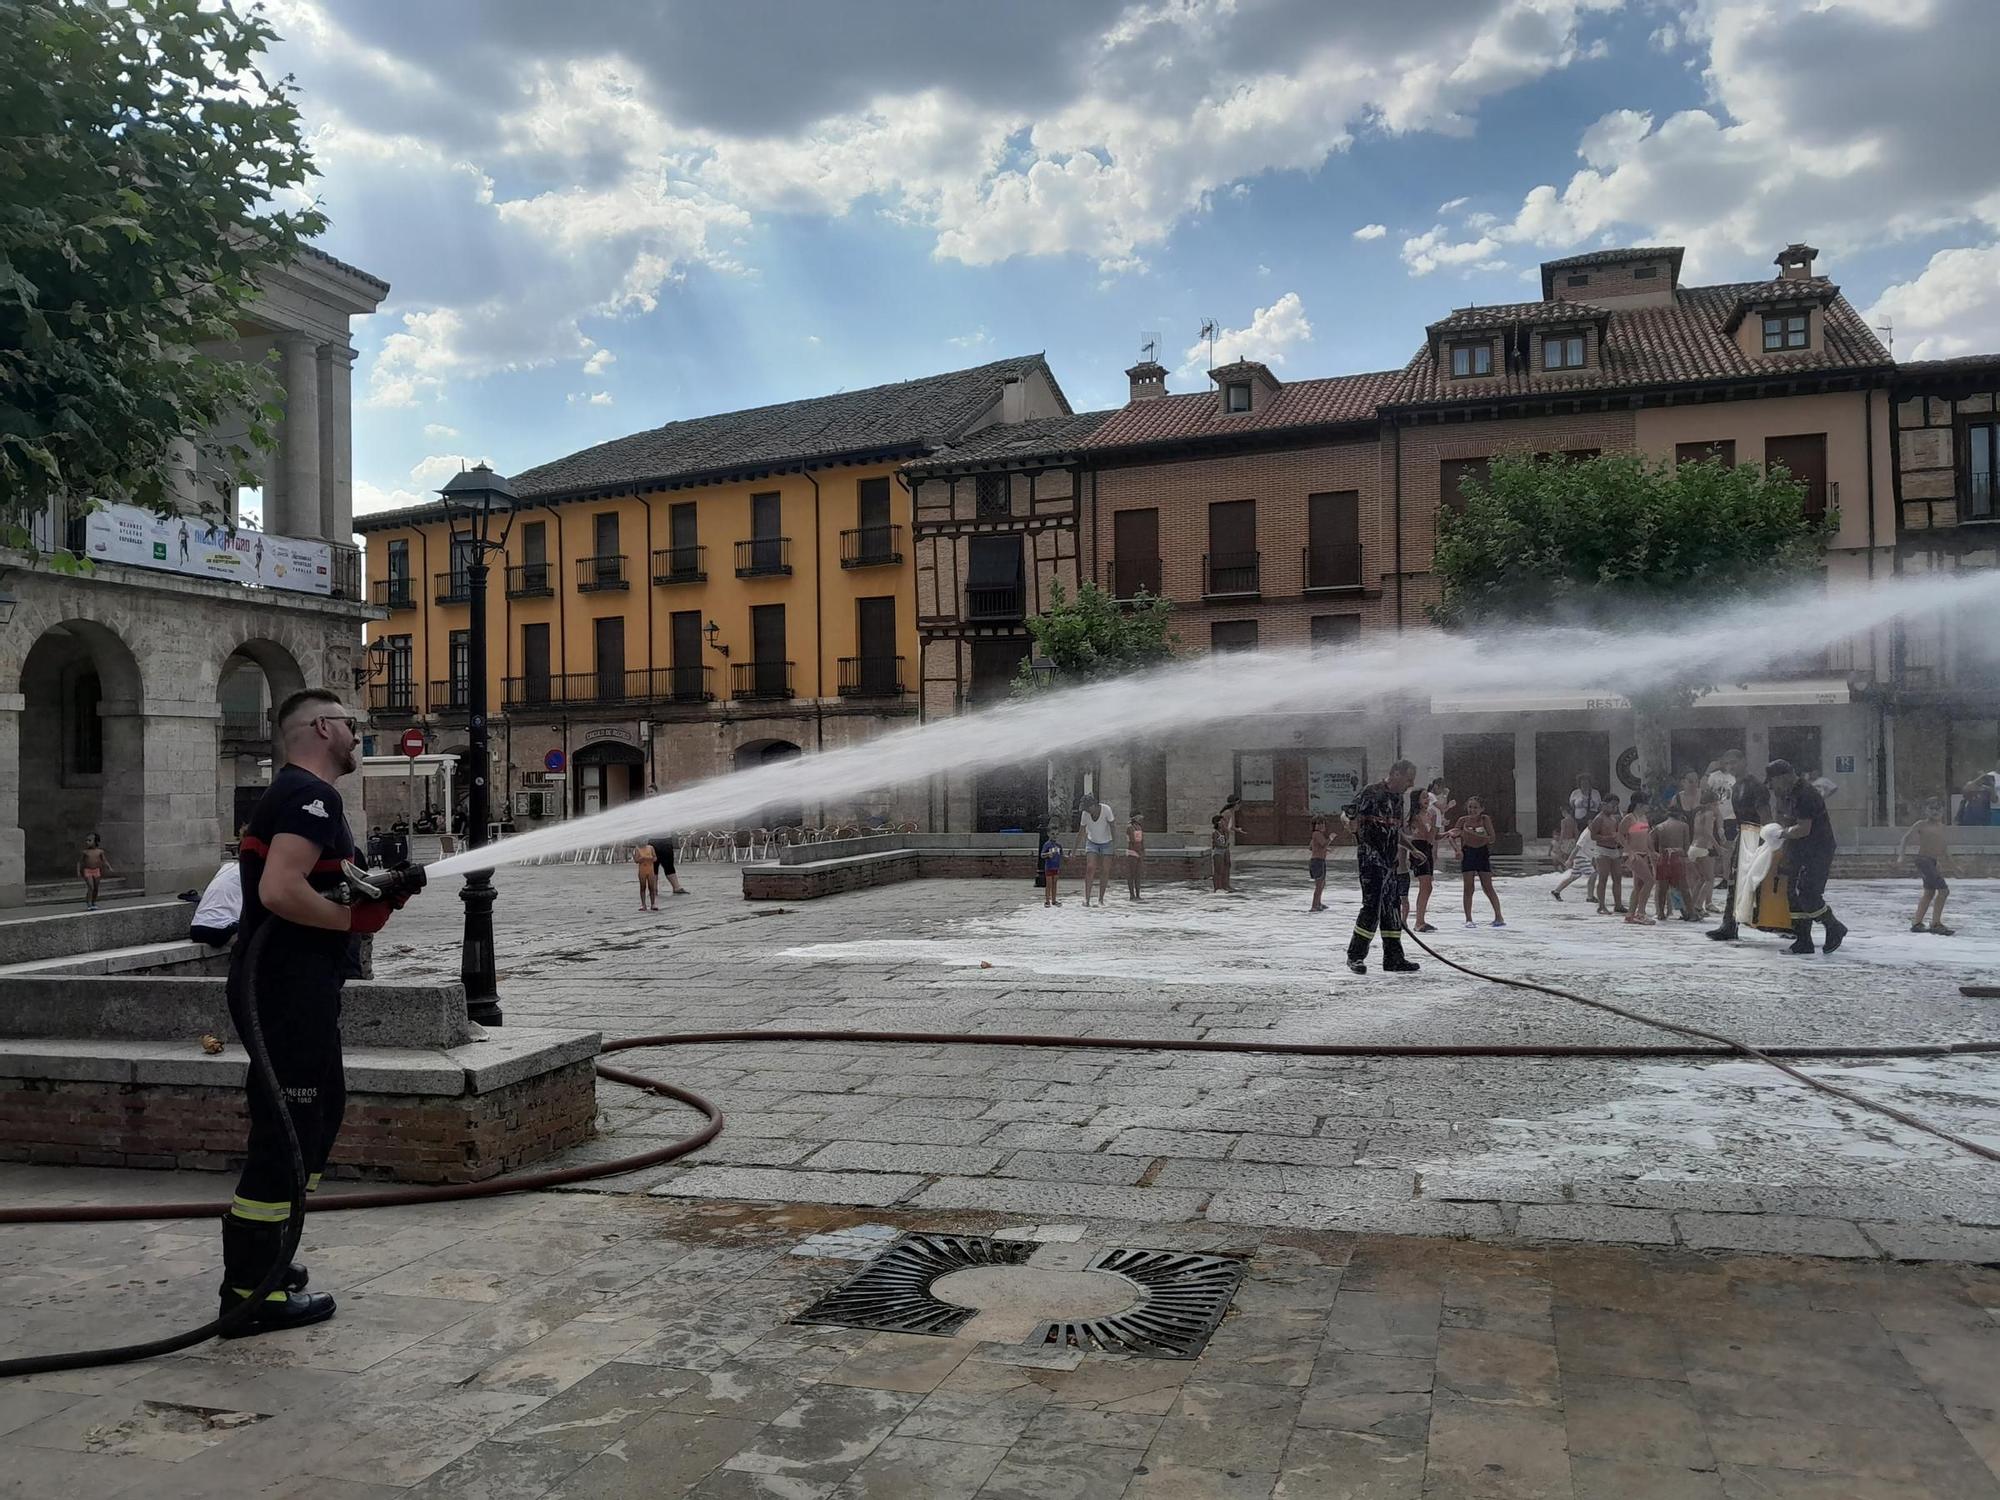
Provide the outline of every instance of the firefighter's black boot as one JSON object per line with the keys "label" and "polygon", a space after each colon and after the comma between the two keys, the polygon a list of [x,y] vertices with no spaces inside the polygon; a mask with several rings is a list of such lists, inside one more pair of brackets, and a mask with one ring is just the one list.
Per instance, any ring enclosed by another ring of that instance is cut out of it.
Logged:
{"label": "firefighter's black boot", "polygon": [[[254,1223],[228,1215],[223,1219],[224,1275],[219,1301],[221,1315],[231,1313],[261,1283],[283,1246],[284,1225]],[[288,1271],[285,1281],[262,1301],[250,1319],[225,1336],[236,1337],[305,1326],[330,1319],[337,1309],[333,1297],[324,1293],[306,1293],[286,1288],[295,1275],[303,1286],[305,1271],[295,1263]]]}
{"label": "firefighter's black boot", "polygon": [[[306,1265],[296,1260],[289,1264],[286,1274],[279,1283],[280,1289],[291,1292],[303,1291],[309,1284],[310,1273]],[[226,1226],[230,1219],[230,1215],[225,1215],[223,1221]],[[257,1280],[262,1280],[261,1272]],[[228,1233],[225,1227],[225,1238]]]}
{"label": "firefighter's black boot", "polygon": [[1384,954],[1383,971],[1391,973],[1413,973],[1419,971],[1420,965],[1408,960],[1404,954],[1399,936],[1393,936],[1385,932],[1383,936]]}
{"label": "firefighter's black boot", "polygon": [[1726,893],[1725,907],[1719,927],[1708,931],[1706,937],[1718,941],[1738,941],[1738,921],[1735,910],[1734,889]]}
{"label": "firefighter's black boot", "polygon": [[1812,920],[1808,918],[1799,918],[1792,923],[1795,936],[1795,942],[1785,951],[1795,955],[1812,955],[1816,952],[1811,933]]}
{"label": "firefighter's black boot", "polygon": [[1823,949],[1825,953],[1831,954],[1839,948],[1849,930],[1833,914],[1829,907],[1822,918],[1824,930]]}

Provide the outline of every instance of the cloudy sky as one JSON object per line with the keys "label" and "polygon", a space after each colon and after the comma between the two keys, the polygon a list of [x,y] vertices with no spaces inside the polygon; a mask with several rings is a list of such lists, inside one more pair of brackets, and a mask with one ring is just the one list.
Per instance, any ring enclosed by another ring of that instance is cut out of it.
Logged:
{"label": "cloudy sky", "polygon": [[468,457],[513,471],[660,422],[1045,350],[1077,409],[1119,404],[1142,338],[1157,333],[1174,390],[1196,387],[1208,356],[1196,333],[1205,317],[1223,329],[1220,353],[1265,358],[1283,378],[1396,367],[1450,307],[1533,297],[1538,260],[1613,243],[1685,244],[1690,281],[1761,278],[1784,242],[1804,237],[1857,306],[1893,321],[1900,359],[2000,349],[2000,156],[1988,149],[2000,52],[1987,0],[805,0],[270,0],[323,174],[317,193],[334,221],[325,248],[394,283],[389,303],[357,333],[356,506],[364,511],[421,499]]}

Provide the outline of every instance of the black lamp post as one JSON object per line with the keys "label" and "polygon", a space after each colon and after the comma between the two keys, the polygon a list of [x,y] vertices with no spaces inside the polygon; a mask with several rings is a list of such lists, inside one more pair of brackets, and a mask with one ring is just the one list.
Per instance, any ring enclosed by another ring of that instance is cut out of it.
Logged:
{"label": "black lamp post", "polygon": [[[471,771],[467,828],[468,844],[475,849],[486,845],[490,818],[490,761],[487,713],[486,557],[489,552],[504,552],[518,502],[510,481],[483,464],[459,473],[440,491],[452,534],[454,570],[464,557],[470,606],[468,699]],[[461,969],[470,1019],[484,1026],[501,1026],[504,1014],[498,1001],[492,911],[497,898],[490,869],[468,873],[461,895],[465,908]]]}

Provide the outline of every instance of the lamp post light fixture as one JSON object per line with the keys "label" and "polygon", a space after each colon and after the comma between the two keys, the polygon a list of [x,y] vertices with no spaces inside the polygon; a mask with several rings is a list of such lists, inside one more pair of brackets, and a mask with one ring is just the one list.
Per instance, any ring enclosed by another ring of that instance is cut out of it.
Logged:
{"label": "lamp post light fixture", "polygon": [[[361,660],[352,668],[357,691],[374,681],[387,666],[389,661],[389,645],[386,637],[378,637],[366,644]],[[0,624],[5,624],[4,619],[0,619]]]}
{"label": "lamp post light fixture", "polygon": [[[490,818],[490,753],[487,717],[487,553],[504,552],[518,503],[510,482],[483,463],[456,475],[440,491],[452,538],[452,571],[466,570],[469,603],[468,684],[470,782],[466,839],[474,850],[487,844]],[[484,1026],[501,1026],[504,1017],[498,999],[492,911],[497,898],[490,869],[468,873],[460,896],[466,908],[460,970],[470,1019]]]}
{"label": "lamp post light fixture", "polygon": [[709,648],[713,650],[726,659],[730,655],[729,646],[719,643],[720,628],[718,624],[711,619],[706,624],[705,631]]}

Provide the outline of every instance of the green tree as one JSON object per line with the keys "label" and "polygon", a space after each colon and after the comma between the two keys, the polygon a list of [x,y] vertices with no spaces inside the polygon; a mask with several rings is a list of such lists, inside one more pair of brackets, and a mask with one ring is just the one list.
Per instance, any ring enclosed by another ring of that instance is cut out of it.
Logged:
{"label": "green tree", "polygon": [[1171,629],[1172,603],[1143,593],[1130,603],[1120,603],[1097,585],[1085,582],[1071,599],[1059,581],[1052,584],[1048,609],[1026,622],[1039,658],[1053,665],[1053,673],[1037,673],[1030,662],[1023,663],[1010,689],[1017,698],[1061,687],[1124,675],[1173,660],[1180,642]]}
{"label": "green tree", "polygon": [[[1838,518],[1806,515],[1804,487],[1784,473],[1714,462],[1654,463],[1637,457],[1609,456],[1588,459],[1500,457],[1485,480],[1463,485],[1464,510],[1441,507],[1434,567],[1443,591],[1430,615],[1451,630],[1491,623],[1570,623],[1614,627],[1651,616],[1749,597],[1816,574]],[[1643,781],[1650,791],[1671,773],[1667,721],[1712,685],[1691,679],[1662,685],[1633,697]]]}
{"label": "green tree", "polygon": [[[312,171],[289,78],[270,80],[258,64],[274,33],[259,13],[174,0],[0,0],[0,289],[0,492],[13,518],[63,497],[79,503],[119,499],[165,511],[173,506],[162,464],[174,439],[195,439],[231,419],[248,418],[244,441],[208,445],[212,459],[244,481],[251,449],[270,447],[277,412],[257,368],[201,351],[201,344],[232,339],[262,272],[291,260],[326,221],[303,195]],[[26,536],[16,524],[2,539],[21,546]]]}

